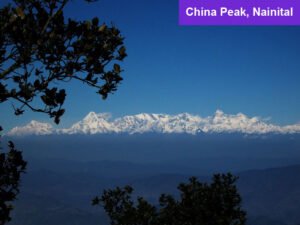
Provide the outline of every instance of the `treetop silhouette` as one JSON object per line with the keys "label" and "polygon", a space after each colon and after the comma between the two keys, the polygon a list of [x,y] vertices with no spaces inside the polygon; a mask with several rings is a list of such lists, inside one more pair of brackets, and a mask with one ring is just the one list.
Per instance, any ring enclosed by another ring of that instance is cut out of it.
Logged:
{"label": "treetop silhouette", "polygon": [[133,188],[127,185],[123,188],[117,187],[117,188],[104,191],[101,197],[93,198],[92,205],[103,205],[105,210],[109,217],[111,225],[244,225],[246,220],[246,213],[241,208],[241,198],[238,192],[235,183],[238,178],[231,174],[227,174],[218,174],[214,175],[211,183],[200,182],[197,178],[193,177],[186,183],[181,183],[178,187],[180,194],[179,198],[172,197],[174,196],[162,194],[159,199],[159,207],[150,203],[142,197],[138,197],[135,202],[132,198]]}

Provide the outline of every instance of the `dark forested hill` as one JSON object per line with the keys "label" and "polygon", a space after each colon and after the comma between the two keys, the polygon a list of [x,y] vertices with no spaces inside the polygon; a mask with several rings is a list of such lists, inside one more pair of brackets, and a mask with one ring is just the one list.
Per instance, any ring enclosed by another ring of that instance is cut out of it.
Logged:
{"label": "dark forested hill", "polygon": [[[101,135],[56,135],[25,137],[11,137],[15,143],[17,147],[23,150],[26,159],[30,162],[37,163],[42,159],[59,159],[85,162],[98,161],[124,161],[136,164],[151,164],[156,163],[162,165],[167,169],[171,165],[176,165],[180,166],[180,170],[185,169],[182,173],[198,171],[199,174],[203,175],[214,172],[229,171],[238,171],[254,169],[261,169],[273,167],[280,167],[289,165],[300,164],[300,134],[288,135],[278,135],[274,134],[262,135],[244,135],[239,133],[233,134],[200,134],[196,135],[174,134]],[[51,168],[59,166],[59,162],[51,166]],[[105,171],[105,165],[102,166],[104,173]],[[179,172],[173,168],[173,172]],[[40,164],[48,163],[44,161]],[[64,169],[69,169],[65,165]]]}
{"label": "dark forested hill", "polygon": [[231,172],[240,176],[238,186],[243,198],[244,208],[249,212],[249,225],[300,225],[300,166],[293,165],[300,165],[300,135],[279,135],[273,134],[262,136],[234,134],[165,135],[151,134],[143,135],[57,135],[26,137],[12,137],[17,147],[24,150],[24,157],[29,161],[27,174],[23,177],[21,191],[11,225],[80,225],[107,224],[105,214],[99,208],[91,207],[91,199],[95,196],[100,194],[103,189],[120,185],[130,184],[137,189],[135,193],[144,196],[155,203],[159,194],[164,193],[176,194],[176,186],[181,182],[185,181],[191,176],[198,176],[203,180],[208,181],[214,172]]}
{"label": "dark forested hill", "polygon": [[[114,172],[115,176],[109,177],[103,175],[102,171],[97,172],[97,166],[93,164],[74,162],[65,162],[66,168],[64,169],[61,163],[60,172],[45,168],[34,169],[29,171],[24,178],[22,192],[19,198],[11,225],[19,224],[26,225],[46,225],[54,224],[59,225],[84,224],[88,225],[97,224],[103,224],[107,223],[105,215],[100,209],[90,206],[90,200],[104,188],[113,187],[117,185],[131,184],[136,190],[136,194],[142,195],[154,202],[160,193],[169,193],[176,194],[176,187],[179,182],[185,181],[191,175],[195,175],[197,172],[193,174],[180,174],[160,173],[154,169],[152,175],[149,171],[151,165],[143,166],[138,164],[114,163],[105,162],[107,172],[128,167],[126,176],[120,171],[120,177]],[[262,170],[255,170],[238,173],[240,178],[238,184],[241,195],[242,194],[244,207],[248,212],[248,224],[255,225],[298,225],[300,221],[300,165]],[[139,171],[139,174],[134,173],[130,176],[130,167]],[[201,180],[209,181],[209,176],[200,176]],[[72,171],[67,170],[72,167],[77,168]]]}

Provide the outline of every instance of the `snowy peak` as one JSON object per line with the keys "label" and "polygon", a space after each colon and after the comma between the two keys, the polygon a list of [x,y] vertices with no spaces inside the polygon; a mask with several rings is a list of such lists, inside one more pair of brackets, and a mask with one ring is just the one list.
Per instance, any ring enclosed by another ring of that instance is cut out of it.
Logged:
{"label": "snowy peak", "polygon": [[156,133],[178,133],[195,134],[204,132],[205,133],[232,133],[255,134],[280,133],[281,134],[300,133],[300,124],[297,124],[285,126],[280,126],[268,123],[259,117],[249,117],[243,113],[233,114],[227,114],[220,110],[217,110],[213,116],[203,117],[187,113],[183,113],[175,115],[163,114],[154,114],[144,113],[117,118],[113,120],[109,113],[100,113],[90,112],[80,121],[65,129],[58,129],[54,130],[50,124],[44,123],[40,123],[36,121],[32,121],[24,127],[17,127],[12,129],[9,133],[9,135],[27,135],[29,134],[42,135],[54,133],[63,134],[93,134],[126,133],[130,134],[155,132]]}
{"label": "snowy peak", "polygon": [[84,117],[83,121],[85,121],[87,123],[100,122],[98,121],[105,120],[109,120],[111,117],[112,116],[108,113],[100,113],[98,114],[94,112],[89,112],[91,113],[88,113],[86,117]]}
{"label": "snowy peak", "polygon": [[280,127],[275,125],[269,124],[268,124],[258,117],[249,117],[242,113],[239,113],[235,115],[229,115],[219,110],[215,113],[215,114],[211,121],[207,124],[206,131],[215,132],[235,132],[246,133],[250,134],[257,133],[261,134],[264,133],[270,133],[274,132],[279,133],[285,131]]}
{"label": "snowy peak", "polygon": [[51,124],[38,122],[39,121],[32,120],[31,122],[26,125],[22,127],[17,127],[13,128],[9,133],[8,131],[8,135],[13,136],[33,135],[43,135],[52,134],[53,132],[53,128]]}
{"label": "snowy peak", "polygon": [[104,133],[108,133],[115,132],[115,131],[111,123],[108,121],[110,117],[110,114],[106,113],[101,114],[97,114],[94,112],[90,112],[83,120],[76,123],[69,128],[67,129],[63,129],[58,131],[59,133],[74,134],[89,134]]}
{"label": "snowy peak", "polygon": [[148,114],[142,113],[144,114],[139,114],[131,116],[126,116],[115,120],[114,123],[115,127],[120,131],[132,134],[137,133],[155,132],[162,133],[195,133],[197,129],[198,118],[186,113],[187,114],[180,114],[175,116],[164,114]]}

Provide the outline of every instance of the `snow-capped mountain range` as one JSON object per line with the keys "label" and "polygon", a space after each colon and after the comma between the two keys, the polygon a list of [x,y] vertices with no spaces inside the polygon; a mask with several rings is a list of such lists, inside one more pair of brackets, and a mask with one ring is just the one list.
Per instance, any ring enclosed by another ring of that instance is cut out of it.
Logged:
{"label": "snow-capped mountain range", "polygon": [[15,127],[7,134],[11,136],[34,135],[65,134],[97,134],[120,133],[126,133],[130,134],[154,132],[159,133],[185,133],[189,134],[206,133],[232,133],[255,134],[263,134],[274,133],[287,134],[300,133],[300,124],[281,126],[269,123],[259,117],[249,117],[244,114],[240,113],[234,115],[226,114],[220,110],[217,110],[213,116],[203,117],[196,115],[192,115],[188,113],[184,113],[175,115],[161,114],[151,114],[145,113],[134,115],[126,116],[114,119],[107,113],[99,113],[91,112],[82,120],[65,129],[55,129],[51,124],[32,121],[28,124],[22,127]]}

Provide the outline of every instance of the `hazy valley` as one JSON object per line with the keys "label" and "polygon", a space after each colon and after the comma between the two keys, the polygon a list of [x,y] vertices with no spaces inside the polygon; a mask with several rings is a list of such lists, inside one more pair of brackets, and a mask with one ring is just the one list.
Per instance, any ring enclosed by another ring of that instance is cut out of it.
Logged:
{"label": "hazy valley", "polygon": [[60,225],[77,224],[107,224],[106,216],[101,208],[91,207],[91,198],[102,193],[102,189],[129,184],[135,188],[135,193],[155,202],[161,193],[171,193],[176,195],[176,188],[179,183],[186,181],[191,176],[196,176],[205,181],[209,181],[212,174],[218,172],[232,172],[240,177],[238,186],[243,199],[243,207],[248,211],[248,225],[298,225],[300,220],[299,214],[300,206],[300,139],[298,134],[289,134],[247,135],[238,133],[206,134],[202,133],[197,135],[179,134],[166,134],[148,133],[131,135],[127,134],[69,135],[54,135],[10,137],[20,149],[24,150],[24,155],[29,163],[27,174],[23,178],[21,193],[17,202],[12,224],[36,225],[41,224],[56,224]]}

